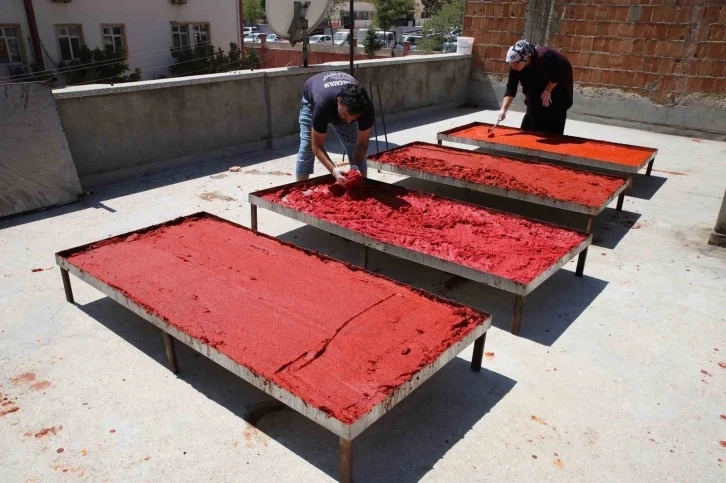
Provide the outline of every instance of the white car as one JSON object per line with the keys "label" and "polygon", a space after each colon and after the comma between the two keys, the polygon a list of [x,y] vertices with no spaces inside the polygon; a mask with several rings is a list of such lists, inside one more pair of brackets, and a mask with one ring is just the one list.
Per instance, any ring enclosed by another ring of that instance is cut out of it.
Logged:
{"label": "white car", "polygon": [[[253,33],[245,36],[244,39],[245,43],[261,43],[261,37],[262,33]],[[277,41],[282,40],[275,34],[267,34],[266,39],[268,41]]]}
{"label": "white car", "polygon": [[328,35],[314,35],[309,38],[309,43],[331,43],[332,45],[333,41],[332,36]]}

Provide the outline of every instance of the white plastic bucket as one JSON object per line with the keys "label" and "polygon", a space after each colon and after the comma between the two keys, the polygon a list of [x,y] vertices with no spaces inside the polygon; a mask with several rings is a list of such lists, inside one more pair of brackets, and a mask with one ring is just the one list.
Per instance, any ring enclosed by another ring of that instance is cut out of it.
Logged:
{"label": "white plastic bucket", "polygon": [[474,37],[457,37],[457,54],[464,54],[471,55],[474,41]]}

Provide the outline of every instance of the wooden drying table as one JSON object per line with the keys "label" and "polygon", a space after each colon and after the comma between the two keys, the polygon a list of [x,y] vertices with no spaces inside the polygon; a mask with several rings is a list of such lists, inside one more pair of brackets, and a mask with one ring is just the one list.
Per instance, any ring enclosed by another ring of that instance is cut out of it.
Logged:
{"label": "wooden drying table", "polygon": [[[174,338],[182,342],[269,395],[339,436],[340,481],[353,481],[353,440],[473,342],[474,348],[471,370],[480,371],[486,334],[491,324],[491,316],[297,247],[203,212],[55,254],[68,302],[74,302],[69,276],[70,272],[131,311],[161,329],[171,371],[178,372]],[[331,282],[345,294],[326,305],[320,291],[332,289]],[[310,285],[293,280],[296,270]],[[398,314],[394,325],[390,314]]]}

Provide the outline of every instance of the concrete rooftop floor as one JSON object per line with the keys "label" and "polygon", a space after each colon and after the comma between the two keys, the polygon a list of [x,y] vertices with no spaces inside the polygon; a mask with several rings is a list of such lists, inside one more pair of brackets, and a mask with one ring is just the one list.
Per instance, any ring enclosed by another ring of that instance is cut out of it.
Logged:
{"label": "concrete rooftop floor", "polygon": [[[370,269],[494,314],[494,326],[487,337],[484,369],[478,374],[468,370],[469,348],[356,440],[355,471],[356,481],[609,482],[726,482],[726,366],[726,332],[726,250],[706,246],[726,185],[726,143],[569,121],[567,134],[658,147],[653,177],[638,176],[634,196],[626,198],[624,213],[606,210],[598,219],[583,279],[575,278],[573,262],[528,296],[521,337],[508,333],[514,296],[380,253],[371,253]],[[284,144],[274,149],[205,163],[99,188],[82,202],[0,222],[0,307],[0,398],[11,402],[0,409],[0,480],[4,482],[172,482],[336,481],[338,438],[292,411],[266,411],[272,399],[188,348],[179,348],[180,375],[168,371],[159,330],[71,276],[77,305],[66,303],[54,252],[203,210],[249,226],[248,192],[291,181],[296,146]],[[397,145],[417,140],[435,142],[435,132],[477,120],[494,121],[494,111],[452,110],[388,122],[389,140]],[[356,245],[260,209],[260,230],[349,261],[357,261]],[[433,191],[436,186],[370,171],[372,177]],[[511,113],[505,124],[518,126],[522,115]],[[445,196],[462,197],[460,190],[441,189]],[[232,164],[244,167],[239,173],[227,172]]]}

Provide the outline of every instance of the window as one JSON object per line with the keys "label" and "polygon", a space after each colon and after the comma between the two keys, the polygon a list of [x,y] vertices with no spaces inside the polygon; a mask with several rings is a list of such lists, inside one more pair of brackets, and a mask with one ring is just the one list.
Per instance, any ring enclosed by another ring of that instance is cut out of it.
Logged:
{"label": "window", "polygon": [[76,60],[80,57],[81,43],[81,25],[73,26],[56,27],[56,33],[60,48],[61,60],[66,61]]}
{"label": "window", "polygon": [[184,47],[194,47],[207,44],[209,41],[209,23],[203,23],[201,24],[172,24],[172,46],[176,49]]}
{"label": "window", "polygon": [[15,27],[8,27],[0,26],[0,63],[21,62],[22,60],[20,50],[20,44],[18,38],[19,29]]}
{"label": "window", "polygon": [[104,48],[115,52],[121,49],[125,49],[125,38],[123,25],[104,25],[102,28],[103,42]]}

